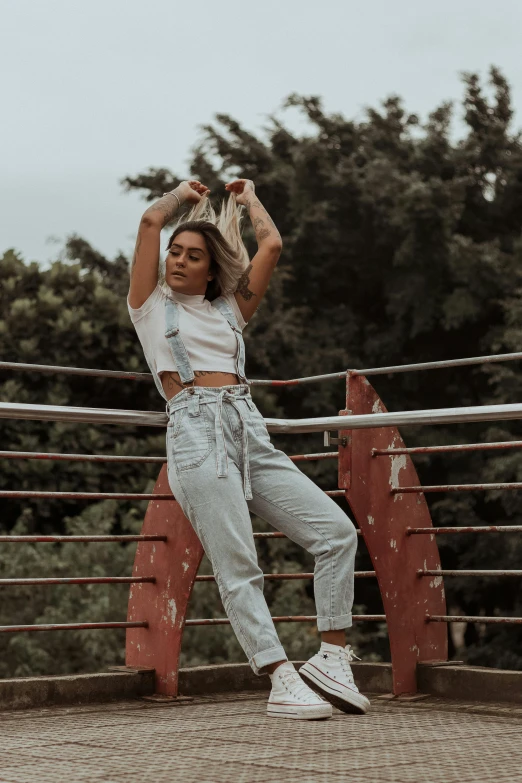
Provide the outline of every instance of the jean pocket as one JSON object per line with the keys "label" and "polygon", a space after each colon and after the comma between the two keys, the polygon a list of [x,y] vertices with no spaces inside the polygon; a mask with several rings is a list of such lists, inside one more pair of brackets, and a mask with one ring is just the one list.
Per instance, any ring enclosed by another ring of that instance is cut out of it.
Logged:
{"label": "jean pocket", "polygon": [[169,422],[167,429],[167,440],[169,457],[171,457],[180,471],[200,466],[211,452],[212,444],[210,436],[210,429],[206,413],[206,406],[201,406],[198,415],[190,415],[187,407],[179,408]]}

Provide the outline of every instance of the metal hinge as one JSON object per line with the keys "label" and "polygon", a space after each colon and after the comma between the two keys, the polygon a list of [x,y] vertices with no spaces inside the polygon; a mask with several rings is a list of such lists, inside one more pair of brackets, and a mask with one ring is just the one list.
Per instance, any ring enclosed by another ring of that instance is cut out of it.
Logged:
{"label": "metal hinge", "polygon": [[336,438],[332,437],[330,431],[324,431],[324,447],[328,447],[332,445],[340,445],[344,447],[347,445],[348,439],[346,435],[340,438]]}

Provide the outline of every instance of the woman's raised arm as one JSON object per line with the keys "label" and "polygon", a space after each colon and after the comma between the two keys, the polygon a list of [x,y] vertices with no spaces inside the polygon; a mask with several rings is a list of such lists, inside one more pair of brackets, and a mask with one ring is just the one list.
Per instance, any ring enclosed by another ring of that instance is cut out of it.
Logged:
{"label": "woman's raised arm", "polygon": [[160,239],[161,231],[172,219],[185,201],[196,203],[200,200],[202,196],[209,192],[207,188],[198,181],[182,181],[179,186],[152,204],[144,213],[140,221],[130,275],[129,303],[132,308],[138,308],[143,305],[157,285],[160,248]]}
{"label": "woman's raised arm", "polygon": [[240,179],[226,185],[226,190],[237,193],[237,203],[246,206],[254,229],[258,246],[258,250],[239,281],[235,296],[237,303],[245,321],[249,320],[257,308],[266,290],[282,249],[282,239],[272,219],[256,195],[253,182],[245,179]]}

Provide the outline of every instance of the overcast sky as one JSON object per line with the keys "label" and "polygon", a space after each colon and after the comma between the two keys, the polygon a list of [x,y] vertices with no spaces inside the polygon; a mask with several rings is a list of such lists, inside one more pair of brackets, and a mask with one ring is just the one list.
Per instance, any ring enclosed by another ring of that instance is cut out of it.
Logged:
{"label": "overcast sky", "polygon": [[435,3],[420,3],[416,0],[264,0],[255,4],[232,0],[23,0],[0,0],[0,74],[2,119],[0,125],[0,253],[13,246],[28,261],[47,262],[57,256],[67,234],[76,232],[108,257],[132,253],[138,221],[147,204],[136,194],[125,194],[118,180],[153,167],[166,167],[186,177],[189,154],[201,124],[210,122],[217,111],[231,114],[249,129],[260,132],[268,115],[277,112],[294,128],[302,127],[296,115],[282,112],[279,107],[289,92],[322,96],[326,109],[362,120],[365,105],[377,106],[388,94],[401,94],[408,110],[424,117],[444,100],[462,98],[461,71],[477,71],[485,78],[491,63],[500,67],[512,85],[516,126],[522,123],[522,78],[521,63],[522,3],[517,0],[439,0]]}

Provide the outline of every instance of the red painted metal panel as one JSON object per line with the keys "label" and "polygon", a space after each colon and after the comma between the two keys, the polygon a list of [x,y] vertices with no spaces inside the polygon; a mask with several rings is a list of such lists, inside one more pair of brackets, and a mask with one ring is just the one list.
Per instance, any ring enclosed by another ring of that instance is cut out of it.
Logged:
{"label": "red painted metal panel", "polygon": [[[394,694],[416,692],[416,663],[447,659],[447,632],[445,626],[426,622],[426,614],[446,615],[443,578],[418,579],[418,568],[441,569],[438,548],[432,536],[407,536],[407,526],[432,528],[431,519],[424,495],[393,495],[389,490],[399,484],[420,484],[411,458],[407,455],[372,458],[372,449],[405,447],[396,427],[371,429],[343,430],[339,436],[351,436],[351,447],[339,447],[339,486],[345,489],[348,502],[363,534],[377,577],[386,614],[392,657]],[[386,408],[366,377],[348,373],[346,409],[358,414],[386,412]],[[351,486],[347,483],[351,472]]]}
{"label": "red painted metal panel", "polygon": [[[145,620],[149,624],[147,629],[133,629],[127,631],[126,655],[126,666],[154,667],[156,674],[156,692],[177,697],[179,658],[188,602],[203,553],[203,548],[190,523],[184,515],[177,501],[172,498],[170,502],[157,502],[153,500],[149,503],[142,530],[143,534],[167,535],[167,541],[156,544],[138,544],[134,565],[133,576],[148,576],[152,574],[157,578],[154,584],[133,584],[130,590],[128,612],[128,621]],[[161,496],[170,491],[166,464],[161,470],[153,492]]]}

